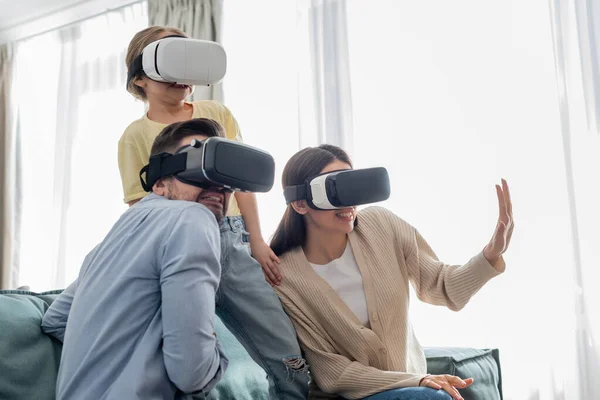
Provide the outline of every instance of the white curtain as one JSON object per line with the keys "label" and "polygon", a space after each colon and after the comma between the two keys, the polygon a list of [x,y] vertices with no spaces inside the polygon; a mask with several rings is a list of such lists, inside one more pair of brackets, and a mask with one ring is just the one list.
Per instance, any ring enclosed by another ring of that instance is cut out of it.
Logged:
{"label": "white curtain", "polygon": [[600,295],[595,284],[600,276],[597,252],[600,236],[597,229],[600,224],[600,187],[599,183],[600,167],[600,136],[598,132],[600,111],[600,33],[594,25],[600,15],[600,10],[594,2],[581,0],[572,1],[550,0],[559,104],[564,157],[568,187],[573,253],[573,272],[575,285],[577,370],[580,397],[585,399],[600,398],[600,381],[597,377],[600,366],[600,317],[599,313]]}
{"label": "white curtain", "polygon": [[[223,43],[228,56],[228,71],[224,81],[226,104],[232,111],[239,122],[245,142],[267,150],[274,156],[276,163],[276,179],[274,187],[268,194],[257,194],[262,231],[266,238],[271,236],[285,209],[280,179],[282,170],[288,159],[302,147],[317,145],[325,141],[351,148],[352,110],[348,67],[345,3],[337,1],[300,0],[296,1],[262,0],[255,2],[240,0],[226,0],[223,11]],[[332,52],[338,46],[338,51]]]}
{"label": "white curtain", "polygon": [[274,187],[269,193],[257,194],[259,212],[263,234],[266,238],[272,234],[285,208],[280,181],[281,172],[286,161],[300,148],[299,121],[298,81],[299,66],[308,65],[298,49],[301,44],[298,28],[298,15],[295,1],[265,0],[254,2],[243,0],[228,0],[224,2],[223,19],[223,44],[228,56],[228,69],[224,84],[226,104],[232,111],[239,123],[245,142],[269,151],[276,160],[276,178]]}
{"label": "white curtain", "polygon": [[[578,85],[578,90],[582,92],[582,110],[587,122],[587,129],[600,133],[600,30],[597,25],[600,18],[600,8],[597,1],[591,0],[560,1],[550,0],[549,2],[555,9],[554,22],[558,22],[556,18],[562,19],[561,28],[555,24],[555,28],[561,29],[555,33],[562,36],[562,42],[565,46],[565,60],[571,68],[575,68],[580,71],[579,76],[580,82],[583,86]],[[560,41],[558,37],[555,37],[556,41]],[[573,51],[566,50],[571,47]]]}
{"label": "white curtain", "polygon": [[303,0],[298,2],[299,32],[302,36],[302,63],[298,69],[299,89],[299,111],[301,116],[300,137],[301,147],[311,146],[321,143],[329,143],[342,147],[351,154],[353,153],[353,119],[349,64],[346,0]]}
{"label": "white curtain", "polygon": [[[579,367],[578,335],[582,318],[599,320],[597,306],[578,315],[577,256],[570,203],[569,170],[566,160],[556,76],[549,3],[512,1],[504,2],[481,1],[447,2],[440,1],[400,2],[381,0],[368,4],[349,0],[348,5],[353,101],[355,108],[355,160],[360,166],[385,164],[391,173],[393,194],[387,205],[419,228],[443,260],[454,263],[463,262],[482,249],[491,234],[498,213],[493,185],[502,177],[507,178],[513,193],[516,229],[507,257],[508,267],[506,274],[490,283],[460,314],[414,302],[411,311],[416,330],[425,345],[496,347],[500,349],[506,399],[587,399],[581,389],[592,382]],[[597,162],[586,171],[587,183],[598,182]],[[598,259],[587,258],[597,269],[589,268],[588,280],[597,281]],[[588,247],[598,247],[600,235],[590,230]],[[571,157],[588,159],[584,147],[571,150]],[[598,223],[597,212],[589,207],[583,219]],[[578,202],[588,202],[581,187],[575,195]]]}
{"label": "white curtain", "polygon": [[[315,41],[315,20],[309,19],[314,4],[327,2],[261,0],[250,4],[242,0],[227,0],[224,12],[224,43],[230,61],[225,92],[227,103],[237,116],[247,142],[265,148],[276,156],[277,184],[269,194],[258,196],[265,237],[271,235],[285,208],[279,183],[281,171],[289,156],[302,147],[331,139],[319,129],[332,125],[319,125],[319,102],[323,105],[328,94],[321,88],[316,101],[313,94],[320,83],[310,78],[327,70],[326,62],[336,55],[324,54],[321,43],[348,44],[348,63],[338,71],[341,76],[350,71],[352,138],[350,143],[356,167],[385,166],[391,174],[392,196],[384,204],[418,228],[444,262],[462,263],[483,249],[495,225],[498,210],[494,184],[506,177],[513,193],[516,230],[507,256],[507,273],[489,283],[460,314],[413,300],[411,317],[418,336],[424,346],[450,346],[500,348],[505,400],[580,400],[599,368],[591,368],[587,379],[580,361],[582,354],[598,354],[593,341],[578,351],[584,318],[589,340],[591,329],[599,333],[598,290],[593,290],[600,266],[595,255],[600,240],[598,232],[598,137],[581,132],[568,153],[574,165],[575,193],[571,192],[561,117],[564,99],[559,100],[549,3],[516,1],[496,2],[489,0],[400,2],[395,0],[345,1],[347,39],[339,39],[345,24],[334,24],[325,18],[321,22],[321,41]],[[576,257],[585,265],[585,285],[578,285]],[[576,295],[585,293],[586,312],[575,314],[582,303]],[[576,232],[571,210],[574,195],[578,213]],[[334,117],[342,127],[349,114]],[[579,113],[584,126],[587,114]]]}
{"label": "white curtain", "polygon": [[0,166],[0,289],[12,287],[11,276],[11,271],[13,264],[11,248],[15,240],[13,228],[14,222],[14,199],[16,191],[14,183],[15,160],[13,134],[15,127],[14,107],[10,101],[15,69],[14,64],[14,47],[11,42],[0,46]]}
{"label": "white curtain", "polygon": [[[148,17],[150,25],[155,25],[173,27],[180,29],[192,38],[221,42],[223,0],[148,0]],[[222,84],[218,83],[209,87],[203,87],[197,86],[190,100],[213,100],[223,101],[223,91]]]}
{"label": "white curtain", "polygon": [[144,113],[143,103],[135,100],[125,89],[125,54],[128,43],[134,34],[147,26],[146,3],[137,3],[93,18],[61,30],[48,33],[18,43],[16,57],[16,71],[13,100],[18,111],[16,136],[20,195],[16,231],[20,240],[12,249],[17,268],[12,279],[18,286],[26,285],[37,291],[63,287],[76,277],[85,254],[102,239],[125,208],[121,200],[121,188],[117,160],[117,142],[127,125]]}

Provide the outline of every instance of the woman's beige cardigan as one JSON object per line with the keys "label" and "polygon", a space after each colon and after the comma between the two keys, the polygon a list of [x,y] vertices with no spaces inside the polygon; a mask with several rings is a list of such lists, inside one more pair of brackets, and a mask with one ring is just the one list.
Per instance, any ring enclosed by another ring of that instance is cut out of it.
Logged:
{"label": "woman's beige cardigan", "polygon": [[304,255],[302,248],[295,249],[280,257],[284,277],[281,284],[275,288],[296,329],[298,337],[316,384],[311,387],[311,398],[322,398],[340,396],[351,399],[358,399],[393,388],[417,386],[426,373],[426,361],[423,350],[412,332],[408,318],[409,300],[409,281],[413,285],[420,300],[436,305],[444,305],[453,310],[460,310],[487,281],[504,271],[504,263],[502,258],[494,269],[481,253],[462,266],[448,266],[439,261],[433,251],[414,228],[391,212],[381,207],[370,207],[358,212],[358,226],[348,237],[362,276],[369,315],[370,329],[363,326],[328,283],[316,274]]}

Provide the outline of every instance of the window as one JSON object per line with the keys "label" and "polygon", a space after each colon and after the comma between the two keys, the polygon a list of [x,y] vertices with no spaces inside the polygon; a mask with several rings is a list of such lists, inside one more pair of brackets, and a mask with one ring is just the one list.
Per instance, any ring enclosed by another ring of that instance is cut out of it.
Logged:
{"label": "window", "polygon": [[14,89],[18,110],[18,146],[20,217],[16,255],[19,285],[27,285],[36,291],[64,287],[76,278],[85,255],[102,239],[119,216],[126,208],[123,202],[117,160],[117,142],[128,124],[142,115],[144,111],[143,103],[135,100],[125,89],[125,50],[132,36],[147,25],[146,2],[113,11],[61,30],[41,35],[19,43],[17,50],[17,65]]}

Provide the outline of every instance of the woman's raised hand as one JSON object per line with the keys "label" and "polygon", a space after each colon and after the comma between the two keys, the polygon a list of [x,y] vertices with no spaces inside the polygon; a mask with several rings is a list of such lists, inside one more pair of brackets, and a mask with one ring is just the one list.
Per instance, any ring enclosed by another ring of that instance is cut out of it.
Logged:
{"label": "woman's raised hand", "polygon": [[499,215],[497,225],[490,241],[484,249],[483,254],[490,264],[495,267],[502,254],[506,251],[510,243],[514,227],[512,211],[512,205],[509,188],[507,182],[502,178],[502,185],[496,185],[496,189],[499,205]]}

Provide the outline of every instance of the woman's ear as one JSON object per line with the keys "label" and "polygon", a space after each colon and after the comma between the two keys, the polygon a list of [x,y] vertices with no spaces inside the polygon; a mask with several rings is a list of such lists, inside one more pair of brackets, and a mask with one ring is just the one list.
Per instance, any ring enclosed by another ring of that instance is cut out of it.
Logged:
{"label": "woman's ear", "polygon": [[305,200],[298,200],[291,203],[291,204],[293,208],[297,213],[301,215],[305,215],[308,211],[308,206]]}

